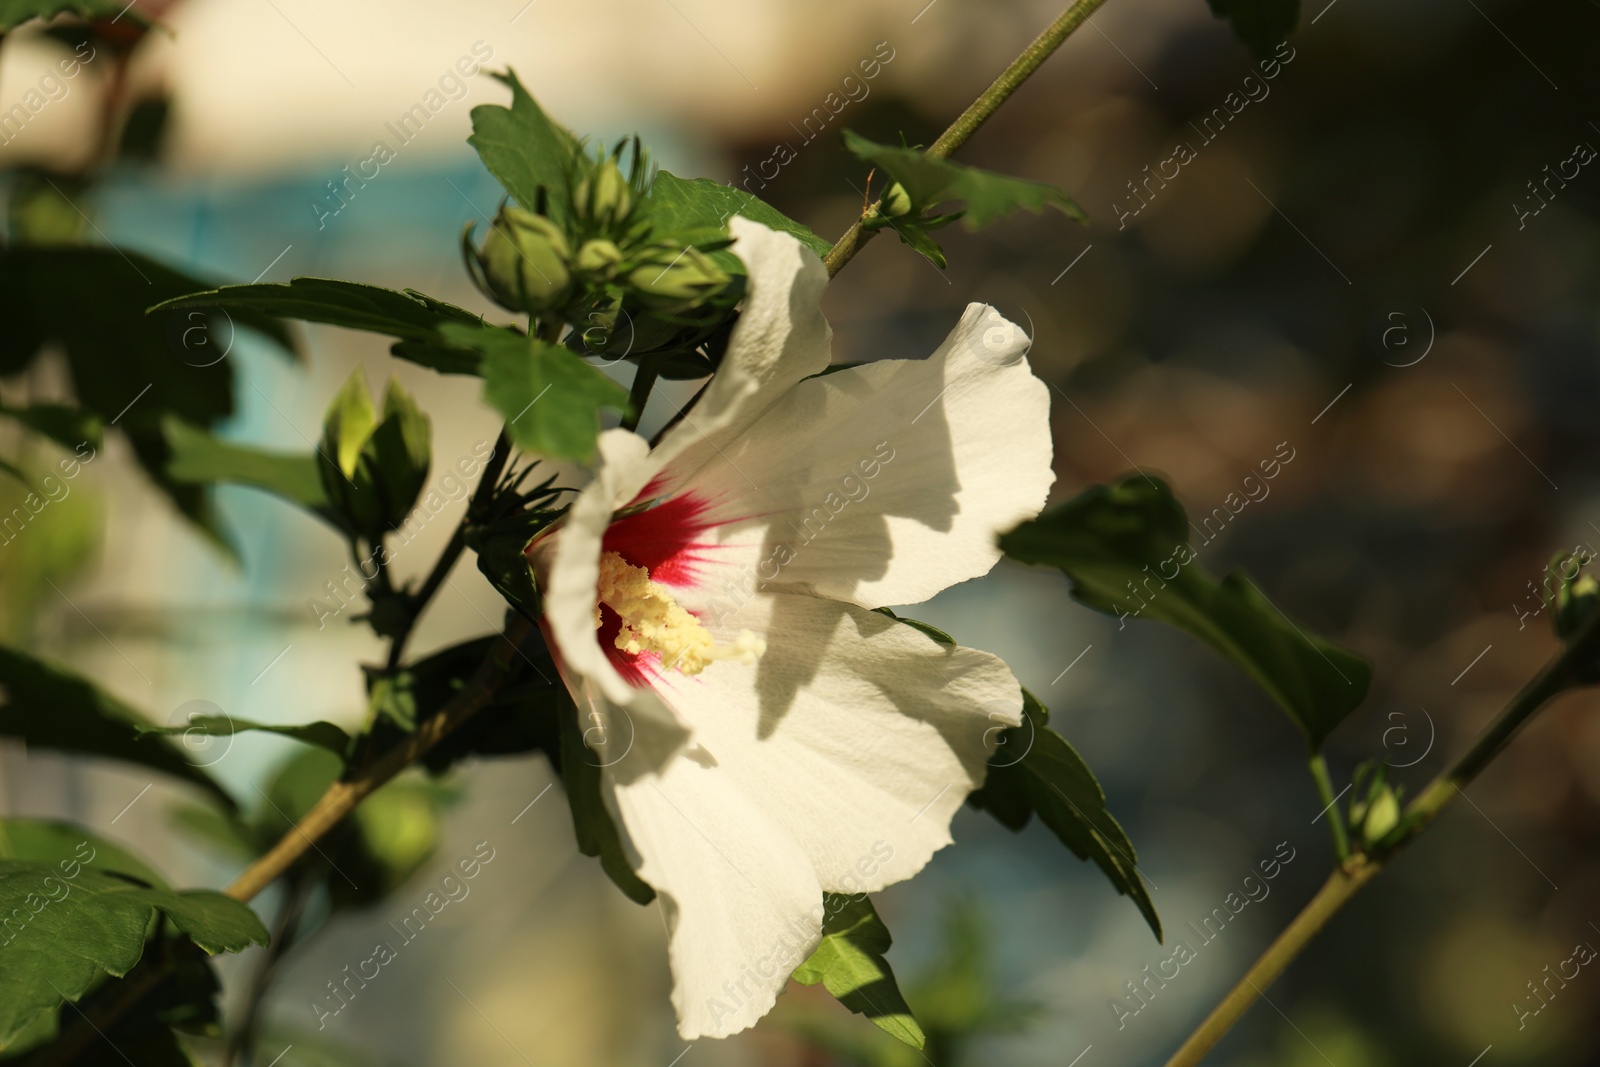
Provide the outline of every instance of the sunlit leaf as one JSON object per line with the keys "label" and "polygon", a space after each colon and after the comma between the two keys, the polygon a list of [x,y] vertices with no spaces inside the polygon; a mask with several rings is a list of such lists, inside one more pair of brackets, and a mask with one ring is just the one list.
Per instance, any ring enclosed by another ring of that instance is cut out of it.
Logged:
{"label": "sunlit leaf", "polygon": [[102,975],[126,975],[143,956],[149,920],[156,911],[208,953],[235,952],[267,942],[267,931],[249,907],[212,890],[179,892],[140,885],[86,865],[65,869],[58,863],[0,858],[0,914],[10,917],[0,958],[0,1050],[40,1015],[56,1008],[63,999],[79,1000]]}
{"label": "sunlit leaf", "polygon": [[101,445],[104,427],[101,418],[93,412],[69,406],[53,404],[36,404],[20,407],[0,406],[0,416],[17,421],[31,430],[52,440],[69,450],[73,450],[86,443],[97,448]]}
{"label": "sunlit leaf", "polygon": [[0,0],[0,34],[6,33],[17,26],[34,18],[49,19],[60,14],[70,14],[88,20],[116,20],[124,17],[133,25],[141,26],[148,25],[148,19],[133,6],[116,0]]}
{"label": "sunlit leaf", "polygon": [[482,354],[486,401],[506,418],[506,431],[518,446],[535,455],[584,461],[594,454],[602,410],[627,411],[628,391],[568,349],[504,329],[450,325],[445,328],[445,336],[459,345],[476,347]]}
{"label": "sunlit leaf", "polygon": [[793,972],[793,980],[812,986],[820,981],[832,996],[853,1012],[864,1015],[875,1025],[913,1048],[922,1049],[927,1041],[896,983],[892,970],[884,957],[893,940],[867,895],[848,896],[824,893],[825,914],[821,942],[811,956]]}
{"label": "sunlit leaf", "polygon": [[878,168],[891,179],[900,183],[909,195],[913,212],[920,213],[952,200],[965,203],[964,224],[973,230],[1019,209],[1037,213],[1051,206],[1078,221],[1087,221],[1087,215],[1063,190],[1048,184],[1014,178],[943,159],[930,157],[918,150],[875,143],[847,129],[842,133],[848,150],[858,158]]}
{"label": "sunlit leaf", "polygon": [[542,210],[560,225],[570,217],[569,174],[580,151],[577,139],[570,132],[547,116],[512,71],[492,75],[512,90],[512,107],[485,104],[472,108],[473,133],[468,139],[489,171],[521,206],[529,210]]}
{"label": "sunlit leaf", "polygon": [[324,490],[318,475],[315,455],[308,453],[281,453],[225,441],[172,416],[162,426],[169,450],[167,474],[174,481],[187,484],[236,484],[263,490],[302,507],[333,523]]}
{"label": "sunlit leaf", "polygon": [[1273,606],[1242,572],[1233,572],[1217,583],[1195,562],[1196,552],[1187,542],[1191,523],[1165,483],[1137,475],[1110,487],[1096,486],[1001,537],[1001,547],[1013,560],[1059,567],[1072,582],[1073,596],[1090,607],[1123,618],[1151,619],[1177,626],[1212,646],[1259,684],[1305,734],[1313,751],[1363,701],[1370,683],[1371,667],[1362,657],[1310,633]]}
{"label": "sunlit leaf", "polygon": [[831,246],[829,242],[760,199],[743,190],[705,178],[683,179],[663,170],[655,176],[648,200],[652,223],[659,232],[687,245],[727,237],[728,219],[736,215],[761,223],[772,229],[791,234],[819,256],[827,254]]}
{"label": "sunlit leaf", "polygon": [[1048,710],[1030,693],[1024,689],[1024,722],[1002,732],[983,787],[969,796],[971,805],[987,811],[1014,832],[1022,829],[1034,814],[1080,859],[1095,861],[1119,893],[1131,898],[1159,940],[1162,935],[1160,920],[1144,887],[1131,841],[1107,808],[1105,795],[1090,769],[1063,736],[1048,727]]}

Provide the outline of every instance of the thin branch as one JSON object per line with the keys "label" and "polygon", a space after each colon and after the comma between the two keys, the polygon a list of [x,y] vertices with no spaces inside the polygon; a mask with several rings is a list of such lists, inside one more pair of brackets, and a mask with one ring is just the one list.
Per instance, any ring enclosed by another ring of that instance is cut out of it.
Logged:
{"label": "thin branch", "polygon": [[[978,98],[945,130],[925,152],[928,157],[944,159],[969,139],[1057,48],[1103,4],[1106,0],[1077,0],[1027,46]],[[881,201],[874,201],[831,248],[824,260],[830,277],[834,276],[877,231],[866,229],[865,222],[876,214]]]}
{"label": "thin branch", "polygon": [[507,626],[501,642],[462,689],[440,711],[419,725],[403,744],[389,750],[350,780],[335,782],[297,824],[267,852],[251,864],[225,891],[229,897],[248,902],[301,858],[366,797],[397,775],[493,699],[510,677],[517,662],[521,643],[528,637],[533,626],[520,616],[514,616]]}
{"label": "thin branch", "polygon": [[1196,1067],[1347,901],[1433,823],[1441,813],[1507,745],[1517,732],[1553,697],[1569,689],[1592,683],[1590,671],[1600,652],[1600,615],[1598,611],[1557,655],[1518,692],[1459,760],[1433,780],[1409,805],[1396,828],[1365,855],[1357,854],[1333,875],[1174,1054],[1165,1067]]}
{"label": "thin branch", "polygon": [[1323,806],[1324,816],[1328,819],[1337,862],[1342,866],[1350,857],[1349,840],[1343,816],[1338,807],[1329,774],[1325,757],[1319,752],[1310,757],[1309,768]]}

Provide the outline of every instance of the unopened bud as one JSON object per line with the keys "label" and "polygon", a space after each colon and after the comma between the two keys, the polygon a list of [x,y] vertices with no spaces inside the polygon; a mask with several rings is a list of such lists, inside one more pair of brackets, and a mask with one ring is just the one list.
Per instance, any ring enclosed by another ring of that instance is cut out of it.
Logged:
{"label": "unopened bud", "polygon": [[613,241],[602,239],[586,241],[579,250],[575,262],[576,267],[581,271],[597,274],[606,273],[623,259],[622,252]]}
{"label": "unopened bud", "polygon": [[715,294],[728,285],[730,278],[706,253],[692,247],[679,249],[661,247],[629,274],[629,284],[648,302],[664,304],[681,304],[694,302]]}
{"label": "unopened bud", "polygon": [[633,198],[629,183],[613,160],[607,159],[579,182],[574,192],[574,203],[581,215],[606,227],[617,225],[626,219],[633,207]]}
{"label": "unopened bud", "polygon": [[912,209],[912,203],[909,194],[901,183],[895,182],[887,190],[881,199],[879,210],[880,214],[887,217],[898,217],[909,213]]}
{"label": "unopened bud", "polygon": [[570,280],[569,246],[560,228],[543,216],[508,205],[502,208],[477,257],[491,297],[508,310],[538,313],[550,309],[566,294]]}
{"label": "unopened bud", "polygon": [[1591,574],[1580,573],[1580,568],[1591,560],[1587,553],[1580,553],[1552,562],[1549,569],[1553,571],[1559,570],[1552,623],[1558,637],[1565,640],[1574,636],[1600,603],[1600,584]]}
{"label": "unopened bud", "polygon": [[1361,838],[1367,846],[1374,845],[1398,825],[1401,813],[1398,799],[1392,789],[1385,785],[1368,806],[1360,825]]}

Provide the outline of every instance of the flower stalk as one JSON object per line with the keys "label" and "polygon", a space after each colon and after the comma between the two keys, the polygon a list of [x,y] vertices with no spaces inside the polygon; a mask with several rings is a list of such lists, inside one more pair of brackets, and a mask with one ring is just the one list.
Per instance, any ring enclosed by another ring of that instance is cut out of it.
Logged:
{"label": "flower stalk", "polygon": [[1324,816],[1328,819],[1337,862],[1342,866],[1350,859],[1349,839],[1343,816],[1338,808],[1325,757],[1319,752],[1309,758],[1309,769],[1323,805]]}

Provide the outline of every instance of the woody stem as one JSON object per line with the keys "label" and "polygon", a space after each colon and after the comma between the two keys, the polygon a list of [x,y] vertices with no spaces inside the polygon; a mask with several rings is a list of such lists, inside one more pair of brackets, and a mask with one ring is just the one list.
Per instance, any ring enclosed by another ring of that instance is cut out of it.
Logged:
{"label": "woody stem", "polygon": [[522,645],[533,625],[518,614],[508,623],[502,640],[459,693],[409,735],[404,743],[392,748],[348,780],[335,782],[287,834],[253,863],[226,889],[227,895],[243,902],[251,899],[303,857],[328,832],[369,795],[389,781],[488,703],[511,676]]}

